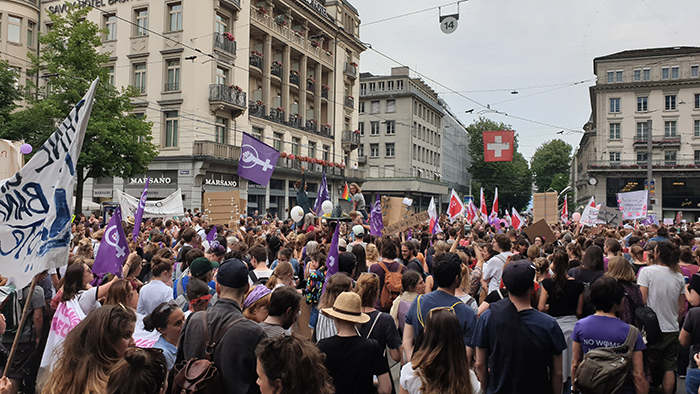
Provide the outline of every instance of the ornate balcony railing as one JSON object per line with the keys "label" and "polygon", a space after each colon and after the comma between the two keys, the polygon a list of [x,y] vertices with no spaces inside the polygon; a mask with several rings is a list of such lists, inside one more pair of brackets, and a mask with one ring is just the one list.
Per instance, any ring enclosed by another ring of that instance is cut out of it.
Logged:
{"label": "ornate balcony railing", "polygon": [[224,85],[218,84],[211,84],[210,87],[210,92],[209,101],[220,101],[240,107],[245,108],[247,101],[247,96],[246,92],[240,91],[231,86]]}
{"label": "ornate balcony railing", "polygon": [[352,96],[349,96],[345,97],[344,105],[347,107],[352,108],[354,108],[354,99]]}
{"label": "ornate balcony railing", "polygon": [[343,73],[350,75],[348,76],[356,77],[357,75],[357,66],[347,62],[346,63],[345,61]]}
{"label": "ornate balcony railing", "polygon": [[314,91],[315,93],[315,82],[314,82],[307,80],[306,86],[306,90],[313,93]]}
{"label": "ornate balcony railing", "polygon": [[299,129],[303,129],[303,119],[300,115],[296,114],[292,114],[291,116],[290,114],[289,120],[287,123],[289,126],[294,127]]}
{"label": "ornate balcony railing", "polygon": [[179,83],[166,83],[164,87],[164,91],[167,92],[176,91],[180,90],[180,86]]}
{"label": "ornate balcony railing", "polygon": [[[652,136],[652,144],[657,145],[679,145],[681,142],[681,135],[675,135],[673,136]],[[648,142],[647,136],[636,135],[634,138],[634,145],[646,145]]]}
{"label": "ornate balcony railing", "polygon": [[235,40],[230,40],[226,37],[231,33],[225,34],[227,33],[214,33],[214,48],[219,49],[225,52],[235,55],[237,46]]}
{"label": "ornate balcony railing", "polygon": [[296,85],[298,88],[300,85],[300,78],[297,72],[296,74],[290,71],[290,84]]}
{"label": "ornate balcony railing", "polygon": [[262,70],[263,60],[262,56],[251,54],[249,63],[250,65],[259,69]]}
{"label": "ornate balcony railing", "polygon": [[271,74],[280,78],[281,78],[282,74],[282,64],[277,62],[273,62],[271,66]]}
{"label": "ornate balcony railing", "polygon": [[285,113],[283,109],[273,108],[270,109],[270,114],[269,119],[275,122],[280,123],[284,123],[285,119]]}
{"label": "ornate balcony railing", "polygon": [[310,132],[317,133],[318,133],[318,123],[312,120],[306,120],[305,126],[305,130]]}
{"label": "ornate balcony railing", "polygon": [[327,99],[328,99],[328,88],[324,86],[322,86],[321,93],[321,97]]}
{"label": "ornate balcony railing", "polygon": [[[647,160],[640,160],[602,161],[590,161],[587,166],[588,170],[617,170],[644,171],[647,167]],[[652,168],[657,169],[700,169],[700,162],[692,159],[674,160],[656,159],[652,161]]]}
{"label": "ornate balcony railing", "polygon": [[266,106],[250,100],[249,105],[249,115],[261,118],[266,118]]}
{"label": "ornate balcony railing", "polygon": [[194,141],[193,146],[193,156],[208,156],[230,160],[239,160],[240,156],[240,147],[211,141]]}

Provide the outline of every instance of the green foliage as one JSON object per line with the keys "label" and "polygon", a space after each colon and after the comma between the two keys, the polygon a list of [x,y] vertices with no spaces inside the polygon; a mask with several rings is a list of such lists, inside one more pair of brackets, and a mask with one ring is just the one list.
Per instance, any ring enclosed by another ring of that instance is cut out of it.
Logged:
{"label": "green foliage", "polygon": [[15,86],[17,79],[19,76],[17,72],[10,67],[9,62],[5,61],[0,61],[0,128],[3,128],[9,117],[10,113],[18,107],[16,102],[22,99],[21,91]]}
{"label": "green foliage", "polygon": [[531,199],[532,191],[532,175],[527,162],[521,153],[517,151],[518,144],[516,136],[513,162],[484,162],[483,131],[498,130],[513,130],[510,125],[494,122],[486,118],[481,117],[466,128],[470,136],[469,151],[472,161],[469,170],[473,180],[472,185],[476,203],[479,204],[479,188],[483,187],[486,200],[490,210],[490,205],[493,200],[496,186],[499,190],[499,208],[503,209],[512,207],[519,211],[525,208]]}
{"label": "green foliage", "polygon": [[572,146],[560,139],[556,139],[544,143],[537,149],[532,158],[531,166],[538,192],[546,192],[550,187],[559,192],[568,186],[569,180]]}
{"label": "green foliage", "polygon": [[129,177],[146,171],[148,165],[158,154],[157,146],[153,145],[151,133],[152,123],[142,118],[137,118],[129,113],[134,109],[130,99],[139,95],[134,88],[117,89],[109,84],[108,73],[104,66],[109,60],[110,54],[100,52],[102,31],[96,24],[85,19],[91,7],[81,8],[69,4],[65,15],[49,14],[54,26],[49,33],[40,37],[41,51],[39,56],[28,54],[34,65],[28,73],[35,73],[41,70],[41,74],[49,76],[48,87],[44,89],[39,100],[30,100],[26,108],[14,114],[7,128],[0,130],[0,138],[24,139],[35,147],[40,146],[55,130],[56,125],[66,117],[75,103],[79,102],[95,78],[100,78],[90,119],[86,132],[81,154],[77,166],[76,213],[80,212],[83,184],[88,178],[111,177]]}

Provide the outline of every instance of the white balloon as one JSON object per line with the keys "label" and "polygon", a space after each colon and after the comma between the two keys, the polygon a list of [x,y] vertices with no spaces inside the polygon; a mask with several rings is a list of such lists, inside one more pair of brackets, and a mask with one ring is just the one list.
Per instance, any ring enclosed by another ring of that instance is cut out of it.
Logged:
{"label": "white balloon", "polygon": [[291,209],[290,214],[292,219],[296,222],[300,221],[303,218],[304,214],[303,208],[300,207],[300,206],[296,206]]}
{"label": "white balloon", "polygon": [[331,213],[333,209],[333,205],[331,201],[327,200],[322,203],[322,210],[324,214],[329,214]]}

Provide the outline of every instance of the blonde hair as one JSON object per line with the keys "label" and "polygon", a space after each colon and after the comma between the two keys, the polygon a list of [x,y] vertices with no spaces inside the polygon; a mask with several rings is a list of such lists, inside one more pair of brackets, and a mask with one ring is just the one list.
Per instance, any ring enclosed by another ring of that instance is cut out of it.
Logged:
{"label": "blonde hair", "polygon": [[618,256],[614,256],[609,259],[608,264],[608,271],[605,275],[614,279],[619,280],[626,281],[634,283],[636,282],[636,277],[633,269],[627,260],[623,257]]}
{"label": "blonde hair", "polygon": [[377,248],[374,244],[367,244],[365,251],[366,251],[366,260],[368,261],[377,262],[379,258],[379,254]]}
{"label": "blonde hair", "polygon": [[286,277],[294,274],[294,269],[291,263],[285,261],[278,264],[273,273],[270,277],[266,283],[266,286],[270,289],[274,289],[280,281],[280,278]]}
{"label": "blonde hair", "polygon": [[355,291],[361,298],[363,307],[373,307],[378,296],[380,283],[377,275],[372,273],[365,272],[360,275],[355,286]]}

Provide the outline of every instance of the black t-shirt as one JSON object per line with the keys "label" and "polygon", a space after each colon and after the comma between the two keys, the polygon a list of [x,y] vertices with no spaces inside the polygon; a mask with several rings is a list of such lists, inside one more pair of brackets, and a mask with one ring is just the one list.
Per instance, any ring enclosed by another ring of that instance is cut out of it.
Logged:
{"label": "black t-shirt", "polygon": [[690,367],[693,368],[698,368],[693,356],[700,351],[700,308],[691,308],[686,315],[684,323],[682,328],[686,331],[691,334],[692,344],[691,344]]}
{"label": "black t-shirt", "polygon": [[556,285],[552,278],[546,278],[540,283],[548,293],[548,298],[547,302],[549,306],[548,314],[554,317],[575,315],[578,304],[579,297],[585,288],[583,282],[576,280],[567,280],[566,279],[562,294],[557,292]]}
{"label": "black t-shirt", "polygon": [[508,298],[508,290],[504,288],[505,289],[501,289],[495,290],[488,294],[484,300],[484,302],[486,302],[490,304],[498,301],[505,298]]}
{"label": "black t-shirt", "polygon": [[586,283],[591,284],[604,275],[604,271],[596,271],[579,267],[577,268],[573,268],[569,270],[568,275],[586,284]]}
{"label": "black t-shirt", "polygon": [[366,323],[358,327],[359,334],[364,338],[368,337],[377,341],[381,349],[384,350],[387,346],[391,349],[398,349],[402,343],[401,337],[399,335],[394,321],[390,314],[380,312],[375,310],[375,311],[368,313],[370,320]]}
{"label": "black t-shirt", "polygon": [[425,278],[425,273],[423,269],[422,263],[416,258],[414,258],[410,260],[406,266],[408,270],[413,270],[419,273]]}
{"label": "black t-shirt", "polygon": [[373,375],[380,376],[389,371],[387,359],[383,355],[383,350],[377,341],[372,339],[366,339],[360,336],[342,337],[335,335],[318,342],[318,347],[326,356],[325,365],[333,381],[337,394],[372,394],[376,392],[373,383]]}

